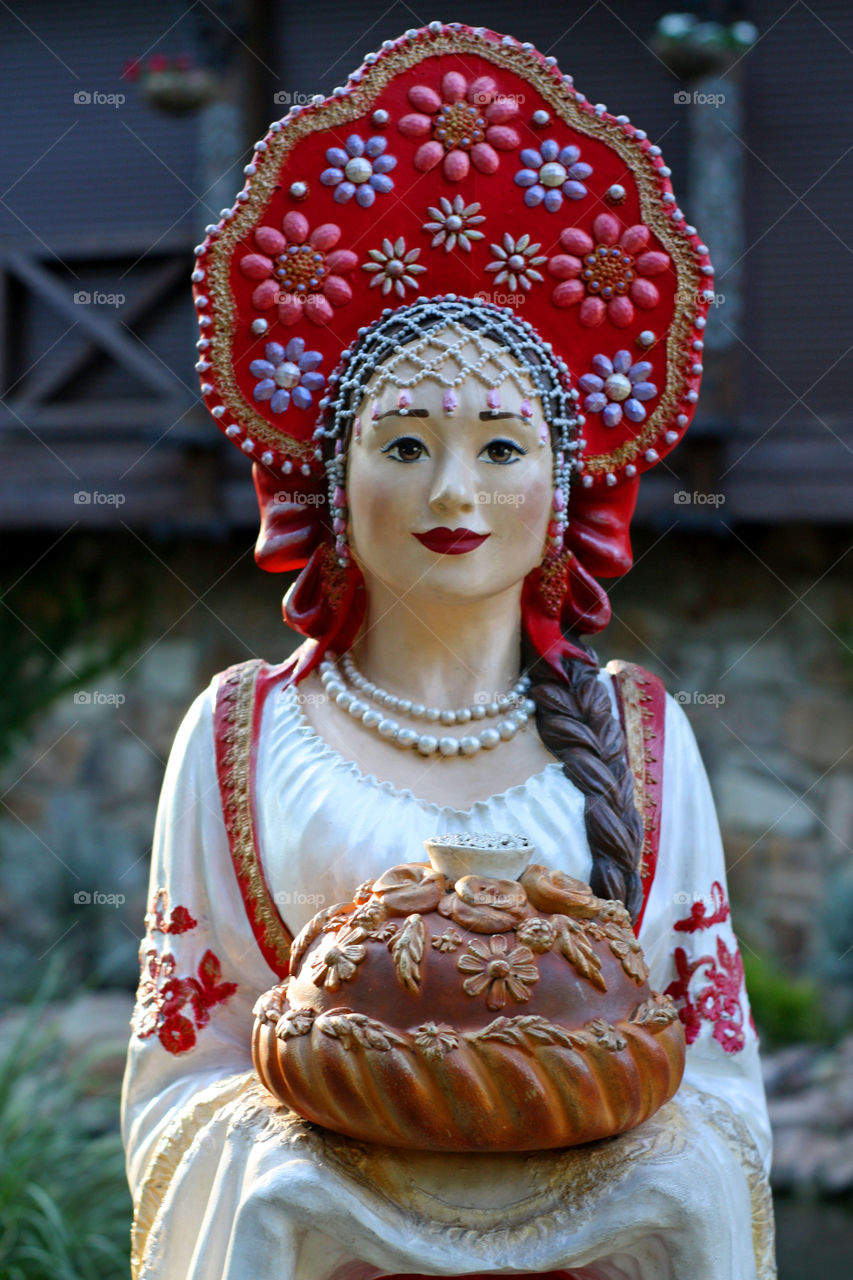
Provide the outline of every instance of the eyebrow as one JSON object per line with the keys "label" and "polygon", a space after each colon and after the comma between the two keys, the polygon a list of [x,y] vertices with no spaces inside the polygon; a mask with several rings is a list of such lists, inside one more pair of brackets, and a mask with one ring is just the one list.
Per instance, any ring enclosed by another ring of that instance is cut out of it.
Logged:
{"label": "eyebrow", "polygon": [[[527,425],[532,425],[532,419],[510,411],[502,411],[494,412],[489,410],[479,412],[479,420],[484,422],[506,419],[515,419]],[[404,413],[398,408],[391,408],[372,420],[374,424],[388,417],[409,417],[424,418],[429,416],[429,411],[424,408],[410,408]]]}
{"label": "eyebrow", "polygon": [[516,419],[528,425],[532,425],[532,418],[526,418],[522,415],[508,411],[497,411],[487,410],[479,412],[479,419],[482,421],[493,421],[503,419]]}
{"label": "eyebrow", "polygon": [[418,409],[409,409],[404,413],[398,408],[394,408],[380,414],[377,418],[373,419],[374,423],[378,422],[385,418],[392,416],[401,417],[414,417],[423,418],[429,416],[428,410],[424,408]]}

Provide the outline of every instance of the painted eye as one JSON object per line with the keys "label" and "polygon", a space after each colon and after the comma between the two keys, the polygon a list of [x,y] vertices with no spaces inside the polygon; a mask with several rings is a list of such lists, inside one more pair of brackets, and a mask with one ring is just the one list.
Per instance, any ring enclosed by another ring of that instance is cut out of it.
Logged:
{"label": "painted eye", "polygon": [[527,452],[514,442],[508,439],[495,439],[485,446],[481,453],[481,457],[485,456],[486,460],[493,463],[503,465],[511,464],[517,461]]}
{"label": "painted eye", "polygon": [[396,460],[403,462],[415,462],[428,455],[428,451],[422,441],[414,437],[407,436],[397,438],[381,449],[382,453]]}

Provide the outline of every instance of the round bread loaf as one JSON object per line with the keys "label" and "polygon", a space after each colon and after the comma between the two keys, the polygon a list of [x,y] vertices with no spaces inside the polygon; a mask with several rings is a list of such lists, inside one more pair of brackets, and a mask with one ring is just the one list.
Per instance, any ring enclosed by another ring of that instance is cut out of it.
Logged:
{"label": "round bread loaf", "polygon": [[596,898],[586,884],[538,865],[529,866],[518,881],[469,873],[454,880],[427,863],[397,865],[356,893],[354,901],[319,912],[293,943],[290,978],[261,997],[256,1004],[252,1054],[261,1080],[273,1094],[305,1118],[353,1138],[409,1148],[458,1151],[523,1151],[567,1146],[611,1136],[639,1125],[675,1094],[684,1071],[685,1037],[672,1000],[649,989],[646,966],[623,905]]}

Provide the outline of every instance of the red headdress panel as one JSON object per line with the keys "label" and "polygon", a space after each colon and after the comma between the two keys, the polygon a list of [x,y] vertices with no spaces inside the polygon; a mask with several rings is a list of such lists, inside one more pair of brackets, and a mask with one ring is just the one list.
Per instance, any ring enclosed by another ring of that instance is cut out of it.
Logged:
{"label": "red headdress panel", "polygon": [[628,121],[588,102],[554,63],[529,45],[484,29],[436,23],[385,43],[330,97],[292,108],[258,145],[235,205],[200,245],[193,280],[201,335],[198,367],[205,402],[227,436],[253,460],[264,522],[256,556],[263,568],[305,570],[287,602],[292,624],[340,650],[352,642],[363,612],[358,570],[335,573],[325,499],[323,462],[312,439],[315,422],[333,390],[342,355],[385,310],[451,294],[514,310],[568,366],[584,418],[582,468],[572,493],[560,581],[525,583],[527,618],[538,609],[533,639],[540,652],[550,651],[568,626],[591,634],[610,617],[606,594],[594,579],[622,574],[632,563],[628,530],[640,476],[675,446],[692,419],[702,372],[702,343],[712,270],[707,251],[678,208],[659,148]]}

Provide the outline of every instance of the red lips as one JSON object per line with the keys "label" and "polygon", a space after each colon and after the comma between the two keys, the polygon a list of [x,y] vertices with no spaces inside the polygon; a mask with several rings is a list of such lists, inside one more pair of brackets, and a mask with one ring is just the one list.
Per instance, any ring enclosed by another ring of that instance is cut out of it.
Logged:
{"label": "red lips", "polygon": [[437,527],[424,533],[413,533],[415,537],[430,550],[444,554],[462,554],[472,551],[482,544],[490,535],[486,534],[478,534],[471,530],[461,527],[454,530],[444,527]]}

